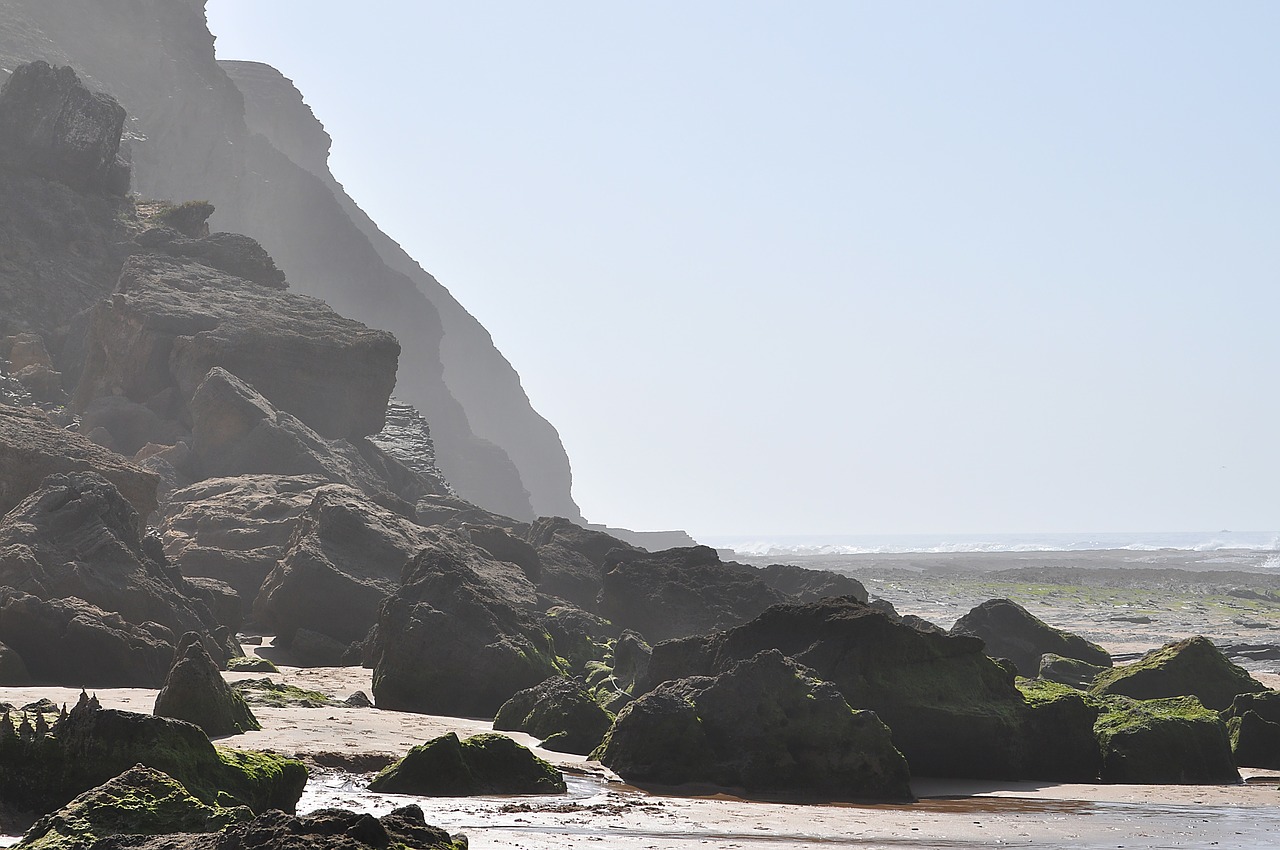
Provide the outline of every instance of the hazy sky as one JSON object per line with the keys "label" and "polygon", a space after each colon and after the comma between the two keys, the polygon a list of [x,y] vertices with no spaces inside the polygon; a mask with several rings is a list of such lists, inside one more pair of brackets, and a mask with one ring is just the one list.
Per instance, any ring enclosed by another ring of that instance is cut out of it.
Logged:
{"label": "hazy sky", "polygon": [[535,407],[559,429],[574,466],[576,498],[590,520],[638,528],[684,527],[696,534],[1280,529],[1280,4],[1272,2],[754,2],[750,0],[645,3],[382,0],[210,0],[208,16],[223,58],[265,60],[295,80],[335,139],[331,168],[360,204],[478,317],[516,368]]}

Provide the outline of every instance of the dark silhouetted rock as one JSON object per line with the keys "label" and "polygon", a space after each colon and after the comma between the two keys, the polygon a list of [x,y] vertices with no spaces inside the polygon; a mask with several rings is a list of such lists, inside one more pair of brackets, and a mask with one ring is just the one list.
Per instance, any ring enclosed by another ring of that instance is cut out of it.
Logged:
{"label": "dark silhouetted rock", "polygon": [[173,660],[173,632],[155,623],[129,624],[118,614],[107,612],[82,600],[74,598],[45,600],[5,588],[0,588],[0,639],[20,655],[32,679],[39,682],[75,687],[160,687]]}
{"label": "dark silhouetted rock", "polygon": [[907,762],[893,746],[888,728],[870,711],[852,711],[838,690],[774,649],[738,663],[713,678],[697,677],[667,682],[624,707],[595,756],[630,782],[653,782],[665,784],[707,783],[759,793],[799,793],[833,799],[912,800]]}
{"label": "dark silhouetted rock", "polygon": [[1232,663],[1206,638],[1197,636],[1168,644],[1143,656],[1135,662],[1103,672],[1094,681],[1090,692],[1099,695],[1122,695],[1142,700],[1195,695],[1206,708],[1221,710],[1228,708],[1238,694],[1265,692],[1266,687],[1252,677],[1242,668]]}
{"label": "dark silhouetted rock", "polygon": [[642,636],[627,629],[618,639],[614,647],[613,674],[618,687],[633,694],[638,684],[647,680],[650,661],[652,656],[653,649]]}
{"label": "dark silhouetted rock", "polygon": [[1103,757],[1101,777],[1104,782],[1124,784],[1197,784],[1238,783],[1241,779],[1233,761],[1231,745],[1226,726],[1215,712],[1207,710],[1194,696],[1168,699],[1138,700],[1114,696],[1106,699],[1106,706],[1095,726]]}
{"label": "dark silhouetted rock", "polygon": [[1236,697],[1232,704],[1222,715],[1227,724],[1235,762],[1239,766],[1246,766],[1275,770],[1280,769],[1280,691],[1271,690],[1260,693],[1241,694]]}
{"label": "dark silhouetted rock", "polygon": [[376,621],[382,600],[398,588],[406,564],[418,553],[437,540],[437,534],[371,502],[364,495],[344,486],[329,486],[316,490],[311,503],[300,517],[287,548],[276,567],[265,580],[253,606],[254,620],[274,631],[279,641],[288,646],[299,628],[326,635],[344,646],[364,638]]}
{"label": "dark silhouetted rock", "polygon": [[969,634],[984,640],[988,655],[998,658],[1008,658],[1015,664],[1020,675],[1032,678],[1039,673],[1041,656],[1050,653],[1076,659],[1100,667],[1111,667],[1111,657],[1103,648],[1076,635],[1065,632],[1048,625],[1011,600],[1005,599],[993,599],[980,604],[958,620],[951,629],[952,634]]}
{"label": "dark silhouetted rock", "polygon": [[31,678],[25,663],[19,654],[7,645],[0,643],[0,685],[25,685],[30,684]]}
{"label": "dark silhouetted rock", "polygon": [[278,269],[274,261],[255,239],[241,234],[217,232],[193,239],[169,227],[156,227],[146,231],[136,238],[137,243],[149,252],[194,259],[209,267],[261,286],[282,290],[287,288],[284,273]]}
{"label": "dark silhouetted rock", "polygon": [[557,655],[567,660],[572,671],[582,670],[589,662],[600,660],[608,651],[607,645],[609,638],[617,630],[606,620],[572,605],[555,605],[545,611],[544,623],[555,644]]}
{"label": "dark silhouetted rock", "polygon": [[174,662],[156,699],[154,715],[184,720],[200,727],[211,737],[231,735],[262,729],[241,695],[230,688],[223,679],[217,666],[205,650],[198,634],[189,632],[182,637],[176,649]]}
{"label": "dark silhouetted rock", "polygon": [[0,404],[0,516],[4,515],[37,490],[48,476],[59,473],[94,472],[112,482],[142,518],[148,517],[155,510],[157,477],[112,452],[97,446],[82,435],[55,426],[37,410]]}
{"label": "dark silhouetted rock", "polygon": [[[218,625],[203,603],[186,594],[180,575],[169,572],[158,547],[145,543],[138,514],[109,480],[90,472],[49,476],[40,489],[0,520],[0,584],[47,600],[74,597],[119,614],[132,624],[159,623],[177,635],[192,630],[209,635]],[[209,644],[221,662],[229,657],[228,648]]]}
{"label": "dark silhouetted rock", "polygon": [[541,567],[539,587],[544,593],[566,600],[586,610],[595,610],[601,587],[606,556],[615,549],[638,552],[642,550],[604,533],[584,528],[562,517],[542,517],[527,530],[526,538],[537,550]]}
{"label": "dark silhouetted rock", "polygon": [[404,758],[381,771],[370,783],[370,791],[435,796],[470,796],[482,794],[552,794],[565,792],[566,786],[562,774],[552,766],[506,736],[489,733],[473,736],[461,742],[453,732],[410,750]]}
{"label": "dark silhouetted rock", "polygon": [[490,525],[463,525],[466,535],[472,544],[486,551],[494,559],[513,563],[520,567],[531,582],[538,583],[541,572],[541,562],[536,549],[529,543],[504,528]]}
{"label": "dark silhouetted rock", "polygon": [[771,587],[800,602],[806,602],[832,596],[852,596],[866,603],[868,597],[865,587],[854,578],[828,570],[810,569],[790,564],[774,564],[762,568],[744,567],[753,570],[754,574]]}
{"label": "dark silhouetted rock", "polygon": [[123,195],[129,190],[130,168],[119,156],[126,111],[109,95],[89,92],[71,68],[54,68],[41,60],[16,68],[0,92],[0,165],[27,171],[62,182],[77,190]]}
{"label": "dark silhouetted rock", "polygon": [[533,610],[537,592],[516,565],[490,559],[486,552],[440,530],[434,543],[421,551],[405,569],[402,586],[382,603],[372,647],[374,699],[379,708],[461,716],[490,717],[516,692],[562,672],[551,638]]}
{"label": "dark silhouetted rock", "polygon": [[723,565],[714,549],[701,546],[655,553],[614,550],[606,558],[599,600],[599,612],[621,628],[633,629],[653,641],[704,633],[746,622],[771,606],[788,600],[787,596],[769,586],[753,573]]}
{"label": "dark silhouetted rock", "polygon": [[224,582],[211,578],[198,576],[192,577],[184,576],[184,589],[188,595],[203,602],[212,615],[217,624],[226,628],[233,634],[238,632],[243,622],[244,615],[242,598],[236,590]]}
{"label": "dark silhouetted rock", "polygon": [[24,834],[21,846],[35,850],[51,850],[73,846],[92,846],[100,839],[119,834],[156,836],[177,833],[208,833],[217,832],[232,824],[252,820],[254,814],[246,807],[225,808],[217,804],[207,805],[188,793],[182,784],[160,771],[138,764],[102,785],[84,792],[55,812],[40,819]]}
{"label": "dark silhouetted rock", "polygon": [[1079,690],[1088,690],[1097,676],[1110,668],[1091,664],[1074,658],[1069,658],[1050,653],[1041,656],[1038,674],[1040,679],[1066,685]]}
{"label": "dark silhouetted rock", "polygon": [[221,367],[251,385],[275,407],[294,416],[327,439],[359,437],[378,432],[395,379],[399,345],[391,335],[340,316],[319,300],[257,285],[186,258],[141,253],[126,260],[116,291],[95,309],[89,331],[85,369],[72,404],[82,411],[98,396],[122,395],[141,404],[172,387],[186,404],[213,367]]}
{"label": "dark silhouetted rock", "polygon": [[1053,682],[1019,679],[1018,687],[1030,710],[1021,715],[1021,731],[1024,742],[1021,770],[1028,776],[1041,777],[1051,776],[1063,781],[1093,782],[1101,771],[1102,755],[1094,729],[1101,707],[1097,700],[1069,686]]}
{"label": "dark silhouetted rock", "polygon": [[517,692],[496,712],[493,727],[496,731],[522,731],[539,738],[544,748],[555,751],[588,755],[600,744],[613,722],[613,715],[601,708],[584,690],[578,682],[564,677],[551,677],[536,686]]}

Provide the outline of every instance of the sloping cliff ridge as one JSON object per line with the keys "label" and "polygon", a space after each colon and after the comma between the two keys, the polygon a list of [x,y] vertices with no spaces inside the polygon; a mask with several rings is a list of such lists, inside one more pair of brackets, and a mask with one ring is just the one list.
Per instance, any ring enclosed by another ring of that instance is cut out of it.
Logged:
{"label": "sloping cliff ridge", "polygon": [[209,200],[217,207],[213,227],[254,235],[272,255],[299,292],[324,299],[340,313],[394,334],[403,345],[396,394],[421,409],[430,421],[441,468],[459,494],[491,510],[521,519],[554,514],[582,520],[571,496],[569,462],[554,428],[532,409],[517,376],[481,326],[447,292],[365,216],[326,169],[328,137],[287,79],[261,65],[232,66],[235,80],[217,63],[201,0],[141,0],[129,3],[95,0],[8,0],[0,9],[0,68],[10,70],[37,57],[76,68],[91,86],[112,92],[128,112],[126,156],[133,158],[135,190],[147,197]]}

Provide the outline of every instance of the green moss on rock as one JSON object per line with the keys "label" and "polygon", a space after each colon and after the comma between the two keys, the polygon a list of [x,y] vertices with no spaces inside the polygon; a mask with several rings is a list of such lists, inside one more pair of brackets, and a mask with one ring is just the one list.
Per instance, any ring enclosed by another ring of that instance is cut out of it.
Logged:
{"label": "green moss on rock", "polygon": [[241,680],[232,684],[232,688],[241,695],[248,704],[276,707],[294,706],[312,708],[341,706],[343,703],[325,694],[262,678]]}
{"label": "green moss on rock", "polygon": [[1205,706],[1217,710],[1227,709],[1238,694],[1264,692],[1266,687],[1250,676],[1247,671],[1231,662],[1205,637],[1197,636],[1169,644],[1151,652],[1134,662],[1099,674],[1090,689],[1095,695],[1121,695],[1141,700],[1194,696]]}
{"label": "green moss on rock", "polygon": [[1227,728],[1216,712],[1208,710],[1195,697],[1137,700],[1121,696],[1107,697],[1094,728],[1102,754],[1101,779],[1106,782],[1126,784],[1218,784],[1239,782],[1239,775],[1234,764]]}
{"label": "green moss on rock", "polygon": [[265,672],[276,673],[280,672],[277,666],[268,659],[259,657],[239,656],[228,660],[226,669],[231,672]]}
{"label": "green moss on rock", "polygon": [[491,733],[476,735],[461,742],[453,732],[411,749],[404,758],[380,772],[369,785],[371,791],[439,796],[468,796],[482,794],[552,794],[565,792],[566,786],[562,774],[554,767],[508,737]]}
{"label": "green moss on rock", "polygon": [[1038,672],[1038,678],[1069,686],[1081,690],[1086,690],[1091,687],[1097,676],[1111,667],[1092,664],[1075,658],[1070,658],[1052,653],[1047,653],[1041,656]]}
{"label": "green moss on rock", "polygon": [[541,739],[545,748],[557,751],[586,755],[599,745],[613,722],[614,715],[600,707],[576,680],[553,676],[536,686],[518,692],[501,707],[495,717],[493,727],[495,731],[522,731]]}

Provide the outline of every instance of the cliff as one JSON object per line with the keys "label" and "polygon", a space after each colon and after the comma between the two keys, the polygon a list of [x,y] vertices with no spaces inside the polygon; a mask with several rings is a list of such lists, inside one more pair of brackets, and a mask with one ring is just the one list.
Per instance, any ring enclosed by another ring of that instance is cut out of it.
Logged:
{"label": "cliff", "polygon": [[133,159],[135,191],[145,197],[210,200],[215,206],[214,228],[250,234],[261,242],[300,293],[324,299],[339,313],[395,335],[403,347],[396,395],[420,408],[431,424],[440,466],[460,495],[499,513],[527,520],[542,512],[581,518],[569,492],[568,460],[553,428],[533,411],[515,373],[482,328],[441,286],[363,215],[326,169],[327,137],[289,82],[261,66],[233,67],[237,80],[215,61],[214,44],[200,1],[138,0],[129,4],[96,0],[7,0],[0,9],[0,68],[10,70],[37,57],[76,68],[91,87],[112,92],[128,112],[124,157]]}

